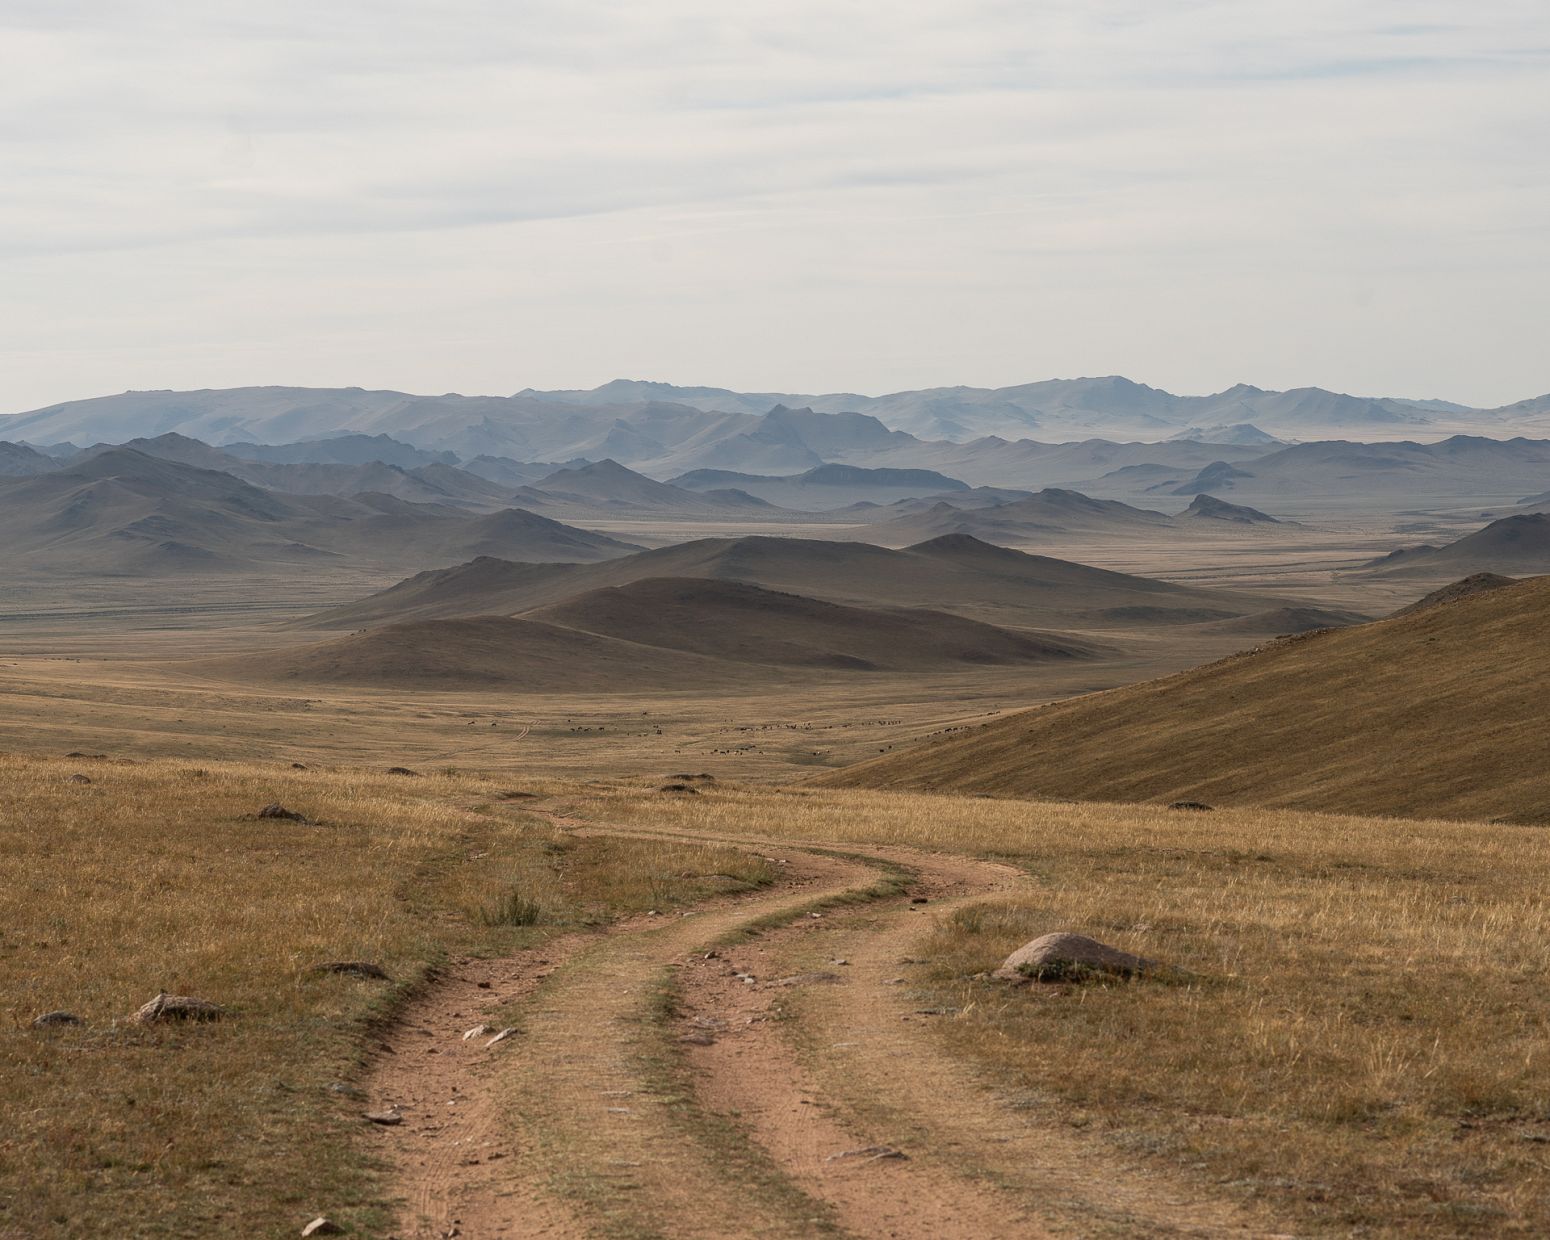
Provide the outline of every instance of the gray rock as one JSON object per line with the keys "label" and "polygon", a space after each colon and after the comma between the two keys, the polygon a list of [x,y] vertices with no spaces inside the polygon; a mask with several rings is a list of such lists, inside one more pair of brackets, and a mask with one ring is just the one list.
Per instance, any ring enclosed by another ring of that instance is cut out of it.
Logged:
{"label": "gray rock", "polygon": [[256,816],[261,819],[272,819],[290,821],[306,824],[310,824],[310,820],[300,813],[289,809],[277,803],[271,803],[261,808]]}
{"label": "gray rock", "polygon": [[307,972],[317,974],[332,974],[345,975],[374,980],[391,980],[390,975],[378,965],[363,961],[326,961],[309,966]]}
{"label": "gray rock", "polygon": [[90,778],[83,774],[79,773],[75,773],[68,777],[67,782],[71,784],[82,785],[87,785],[93,782]]}
{"label": "gray rock", "polygon": [[63,1010],[55,1010],[40,1014],[33,1019],[31,1023],[34,1028],[44,1028],[85,1025],[84,1019],[73,1013]]}
{"label": "gray rock", "polygon": [[223,1018],[226,1010],[219,1005],[196,997],[172,995],[162,991],[129,1017],[130,1022],[141,1024],[164,1023],[176,1021],[209,1021]]}
{"label": "gray rock", "polygon": [[1117,949],[1081,934],[1060,932],[1041,936],[1014,951],[992,975],[995,979],[1017,983],[1036,981],[1080,981],[1096,976],[1136,977],[1161,970],[1163,965]]}
{"label": "gray rock", "polygon": [[402,1114],[395,1108],[390,1108],[385,1110],[366,1112],[363,1117],[371,1123],[383,1126],[396,1126],[402,1123]]}

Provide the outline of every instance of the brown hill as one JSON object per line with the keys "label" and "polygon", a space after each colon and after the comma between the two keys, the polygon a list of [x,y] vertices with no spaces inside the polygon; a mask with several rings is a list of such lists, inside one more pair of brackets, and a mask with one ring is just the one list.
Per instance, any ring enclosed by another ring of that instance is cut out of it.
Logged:
{"label": "brown hill", "polygon": [[529,619],[496,615],[394,624],[302,648],[192,664],[189,669],[249,683],[271,681],[381,689],[472,691],[489,688],[530,692],[583,693],[684,690],[770,679],[774,669],[741,667],[725,661],[623,641]]}
{"label": "brown hill", "polygon": [[1393,576],[1449,576],[1488,573],[1511,575],[1533,575],[1550,573],[1550,513],[1533,513],[1505,517],[1445,546],[1425,546],[1393,552],[1367,566],[1371,570]]}
{"label": "brown hill", "polygon": [[309,623],[319,628],[352,628],[404,619],[477,614],[515,614],[555,604],[588,591],[662,577],[735,581],[825,601],[869,607],[927,607],[1017,628],[1066,628],[1078,623],[1096,627],[1188,623],[1226,619],[1281,605],[1284,600],[1178,585],[1006,549],[966,536],[950,536],[895,551],[866,543],[766,537],[699,540],[593,565],[549,566],[476,562],[417,576],[372,596],[313,617]]}
{"label": "brown hill", "polygon": [[695,579],[650,579],[588,592],[560,604],[515,617],[483,616],[404,621],[307,647],[200,664],[205,671],[247,679],[346,684],[378,688],[519,686],[530,691],[589,692],[702,688],[780,679],[786,669],[810,672],[919,672],[1044,663],[1097,657],[1102,646],[1056,635],[1015,632],[933,610],[852,608],[733,582]]}
{"label": "brown hill", "polygon": [[1522,821],[1550,821],[1550,770],[1544,762],[1543,704],[1550,688],[1550,578],[1490,591],[1402,617],[1291,639],[1173,677],[1051,705],[989,724],[974,733],[881,758],[824,777],[828,783],[1032,797],[1272,805],[1357,813],[1473,817],[1506,815]]}
{"label": "brown hill", "polygon": [[1344,609],[1292,605],[1268,610],[1233,619],[1216,622],[1208,626],[1212,631],[1250,635],[1279,636],[1297,634],[1328,628],[1338,628],[1367,622],[1372,617]]}
{"label": "brown hill", "polygon": [[1404,616],[1508,586],[1519,584],[1517,579],[1490,573],[1477,573],[1446,585],[1427,594],[1415,602],[1394,612],[1393,616]]}
{"label": "brown hill", "polygon": [[526,614],[528,618],[661,648],[692,652],[742,663],[854,670],[925,671],[956,667],[1032,663],[1093,657],[1095,645],[1058,635],[1019,633],[935,610],[857,608],[769,590],[731,580],[645,579],[622,587],[605,587]]}

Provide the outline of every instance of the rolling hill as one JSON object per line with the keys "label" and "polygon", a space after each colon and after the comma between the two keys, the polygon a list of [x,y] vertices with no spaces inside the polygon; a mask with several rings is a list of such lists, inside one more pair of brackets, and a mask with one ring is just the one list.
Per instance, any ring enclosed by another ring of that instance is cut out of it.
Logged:
{"label": "rolling hill", "polygon": [[734,489],[715,489],[700,493],[651,479],[608,458],[576,467],[564,468],[514,492],[512,497],[517,503],[537,511],[550,511],[576,519],[592,516],[615,516],[695,518],[757,517],[775,512],[767,502]]}
{"label": "rolling hill", "polygon": [[1294,638],[1173,677],[1049,705],[997,721],[968,734],[877,759],[823,777],[835,784],[1026,797],[1257,804],[1354,813],[1449,817],[1505,817],[1524,822],[1550,822],[1550,771],[1544,760],[1543,704],[1550,690],[1550,579],[1537,579],[1371,624]]}
{"label": "rolling hill", "polygon": [[[131,440],[121,445],[97,444],[71,459],[71,465],[122,447],[165,460],[221,472],[266,489],[301,495],[353,496],[369,492],[390,495],[413,503],[435,503],[490,511],[511,503],[511,490],[438,460],[407,466],[372,460],[345,463],[330,461],[278,461],[240,456],[173,431],[153,438]],[[381,445],[384,437],[348,437],[352,443],[339,454],[349,456]],[[404,456],[390,446],[385,449],[389,455]],[[286,445],[287,450],[310,445]]]}
{"label": "rolling hill", "polygon": [[1048,488],[1024,498],[966,510],[943,500],[927,510],[868,525],[863,537],[887,545],[905,545],[951,535],[966,535],[989,543],[1015,543],[1050,534],[1121,535],[1155,532],[1173,526],[1173,519],[1163,513],[1136,508],[1118,501],[1095,499],[1071,490]]}
{"label": "rolling hill", "polygon": [[1395,576],[1454,577],[1483,573],[1523,576],[1550,573],[1550,513],[1534,513],[1504,517],[1445,546],[1424,546],[1396,551],[1366,566],[1371,571]]}
{"label": "rolling hill", "polygon": [[503,691],[597,693],[651,690],[701,692],[709,685],[726,686],[778,679],[773,669],[743,666],[679,651],[656,648],[529,619],[500,616],[478,616],[397,623],[305,647],[228,659],[196,661],[187,670],[250,683],[293,683],[391,690]]}
{"label": "rolling hill", "polygon": [[24,444],[0,441],[0,477],[26,477],[51,472],[59,466],[55,459]]}
{"label": "rolling hill", "polygon": [[592,565],[538,565],[484,560],[422,573],[375,595],[313,616],[307,623],[320,628],[352,628],[401,620],[477,614],[516,614],[555,604],[596,589],[623,586],[650,578],[690,578],[740,582],[776,591],[855,606],[933,608],[993,623],[1023,628],[1108,627],[1196,623],[1233,618],[1283,604],[1284,600],[1172,584],[993,546],[967,536],[949,536],[896,551],[865,543],[766,537],[699,540]]}
{"label": "rolling hill", "polygon": [[351,497],[294,495],[260,488],[224,472],[171,461],[124,447],[94,453],[57,471],[37,477],[0,481],[0,564],[69,574],[158,575],[196,571],[293,571],[344,564],[403,569],[491,552],[535,560],[596,560],[637,550],[634,546],[516,509],[479,514],[444,505],[409,503],[385,494],[365,493]]}
{"label": "rolling hill", "polygon": [[930,469],[876,469],[853,465],[825,464],[799,474],[780,476],[747,474],[728,470],[696,470],[672,480],[672,484],[687,490],[702,492],[731,488],[787,509],[806,511],[833,511],[862,502],[883,505],[911,498],[969,491],[968,484]]}
{"label": "rolling hill", "polygon": [[929,609],[884,609],[844,606],[730,581],[651,578],[591,591],[520,616],[475,616],[402,621],[306,647],[199,664],[203,670],[252,680],[342,684],[379,688],[483,688],[496,685],[539,691],[705,690],[801,675],[884,672],[939,672],[1092,659],[1106,652],[1100,644],[1053,634],[1017,632]]}
{"label": "rolling hill", "polygon": [[1360,501],[1368,504],[1407,501],[1518,497],[1536,488],[1550,472],[1550,440],[1517,438],[1500,440],[1458,434],[1435,443],[1318,441],[1285,447],[1253,459],[1214,462],[1185,482],[1152,485],[1173,494],[1194,495],[1203,491],[1257,497]]}
{"label": "rolling hill", "polygon": [[1092,657],[1095,645],[1058,635],[1018,633],[937,610],[858,608],[765,589],[741,582],[698,578],[649,578],[620,587],[605,587],[526,613],[526,617],[596,634],[746,663],[856,670],[921,671],[953,667],[1027,663]]}

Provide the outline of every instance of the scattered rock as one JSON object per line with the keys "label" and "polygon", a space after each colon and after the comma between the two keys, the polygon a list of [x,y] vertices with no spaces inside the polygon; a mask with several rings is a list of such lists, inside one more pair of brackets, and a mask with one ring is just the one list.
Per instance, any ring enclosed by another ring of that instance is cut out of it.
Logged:
{"label": "scattered rock", "polygon": [[1060,932],[1043,936],[1026,944],[1010,955],[992,975],[997,980],[1016,982],[1041,981],[1052,982],[1081,981],[1098,975],[1133,977],[1157,971],[1164,966],[1117,949],[1080,934]]}
{"label": "scattered rock", "polygon": [[80,773],[75,773],[68,777],[67,783],[79,785],[91,784],[93,781],[88,777]]}
{"label": "scattered rock", "polygon": [[32,1020],[31,1025],[35,1028],[44,1028],[85,1025],[84,1019],[73,1013],[63,1010],[55,1010],[40,1014]]}
{"label": "scattered rock", "polygon": [[319,1216],[306,1225],[300,1234],[304,1237],[343,1234],[344,1229],[326,1217]]}
{"label": "scattered rock", "polygon": [[348,975],[365,979],[390,981],[390,975],[378,965],[363,961],[328,961],[315,964],[308,968],[307,972],[317,974],[331,974]]}
{"label": "scattered rock", "polygon": [[408,768],[400,766],[387,767],[386,773],[390,775],[413,777],[418,777],[418,772]]}
{"label": "scattered rock", "polygon": [[486,1048],[492,1047],[497,1044],[506,1040],[513,1036],[518,1032],[516,1028],[512,1027],[506,1027],[489,1039],[485,1044]]}
{"label": "scattered rock", "polygon": [[277,803],[271,803],[261,808],[256,815],[259,819],[273,819],[289,821],[310,825],[312,821],[301,813],[291,810]]}
{"label": "scattered rock", "polygon": [[1185,800],[1171,803],[1169,808],[1173,810],[1200,812],[1210,812],[1214,811],[1214,806],[1198,801]]}
{"label": "scattered rock", "polygon": [[372,1123],[383,1126],[396,1126],[402,1123],[402,1115],[395,1107],[382,1110],[365,1112],[363,1118]]}
{"label": "scattered rock", "polygon": [[880,1160],[902,1160],[908,1157],[903,1152],[891,1147],[883,1146],[870,1146],[839,1152],[826,1157],[824,1162],[831,1162],[854,1159],[860,1159],[868,1162]]}
{"label": "scattered rock", "polygon": [[[781,987],[791,987],[811,984],[832,983],[841,981],[840,975],[832,972],[824,971],[811,971],[788,976],[774,981],[770,985]],[[751,982],[755,979],[745,976],[743,980]]]}
{"label": "scattered rock", "polygon": [[226,1014],[224,1008],[219,1005],[196,997],[174,995],[161,991],[129,1017],[130,1022],[142,1024],[162,1023],[174,1021],[210,1021],[222,1018]]}

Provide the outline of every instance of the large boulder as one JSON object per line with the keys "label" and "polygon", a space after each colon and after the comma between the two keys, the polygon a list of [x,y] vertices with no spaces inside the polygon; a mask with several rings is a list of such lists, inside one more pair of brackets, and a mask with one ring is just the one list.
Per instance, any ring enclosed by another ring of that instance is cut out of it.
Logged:
{"label": "large boulder", "polygon": [[995,979],[1014,983],[1080,981],[1096,976],[1135,977],[1163,970],[1160,964],[1120,950],[1081,934],[1058,931],[1033,940],[1014,951],[992,975]]}

